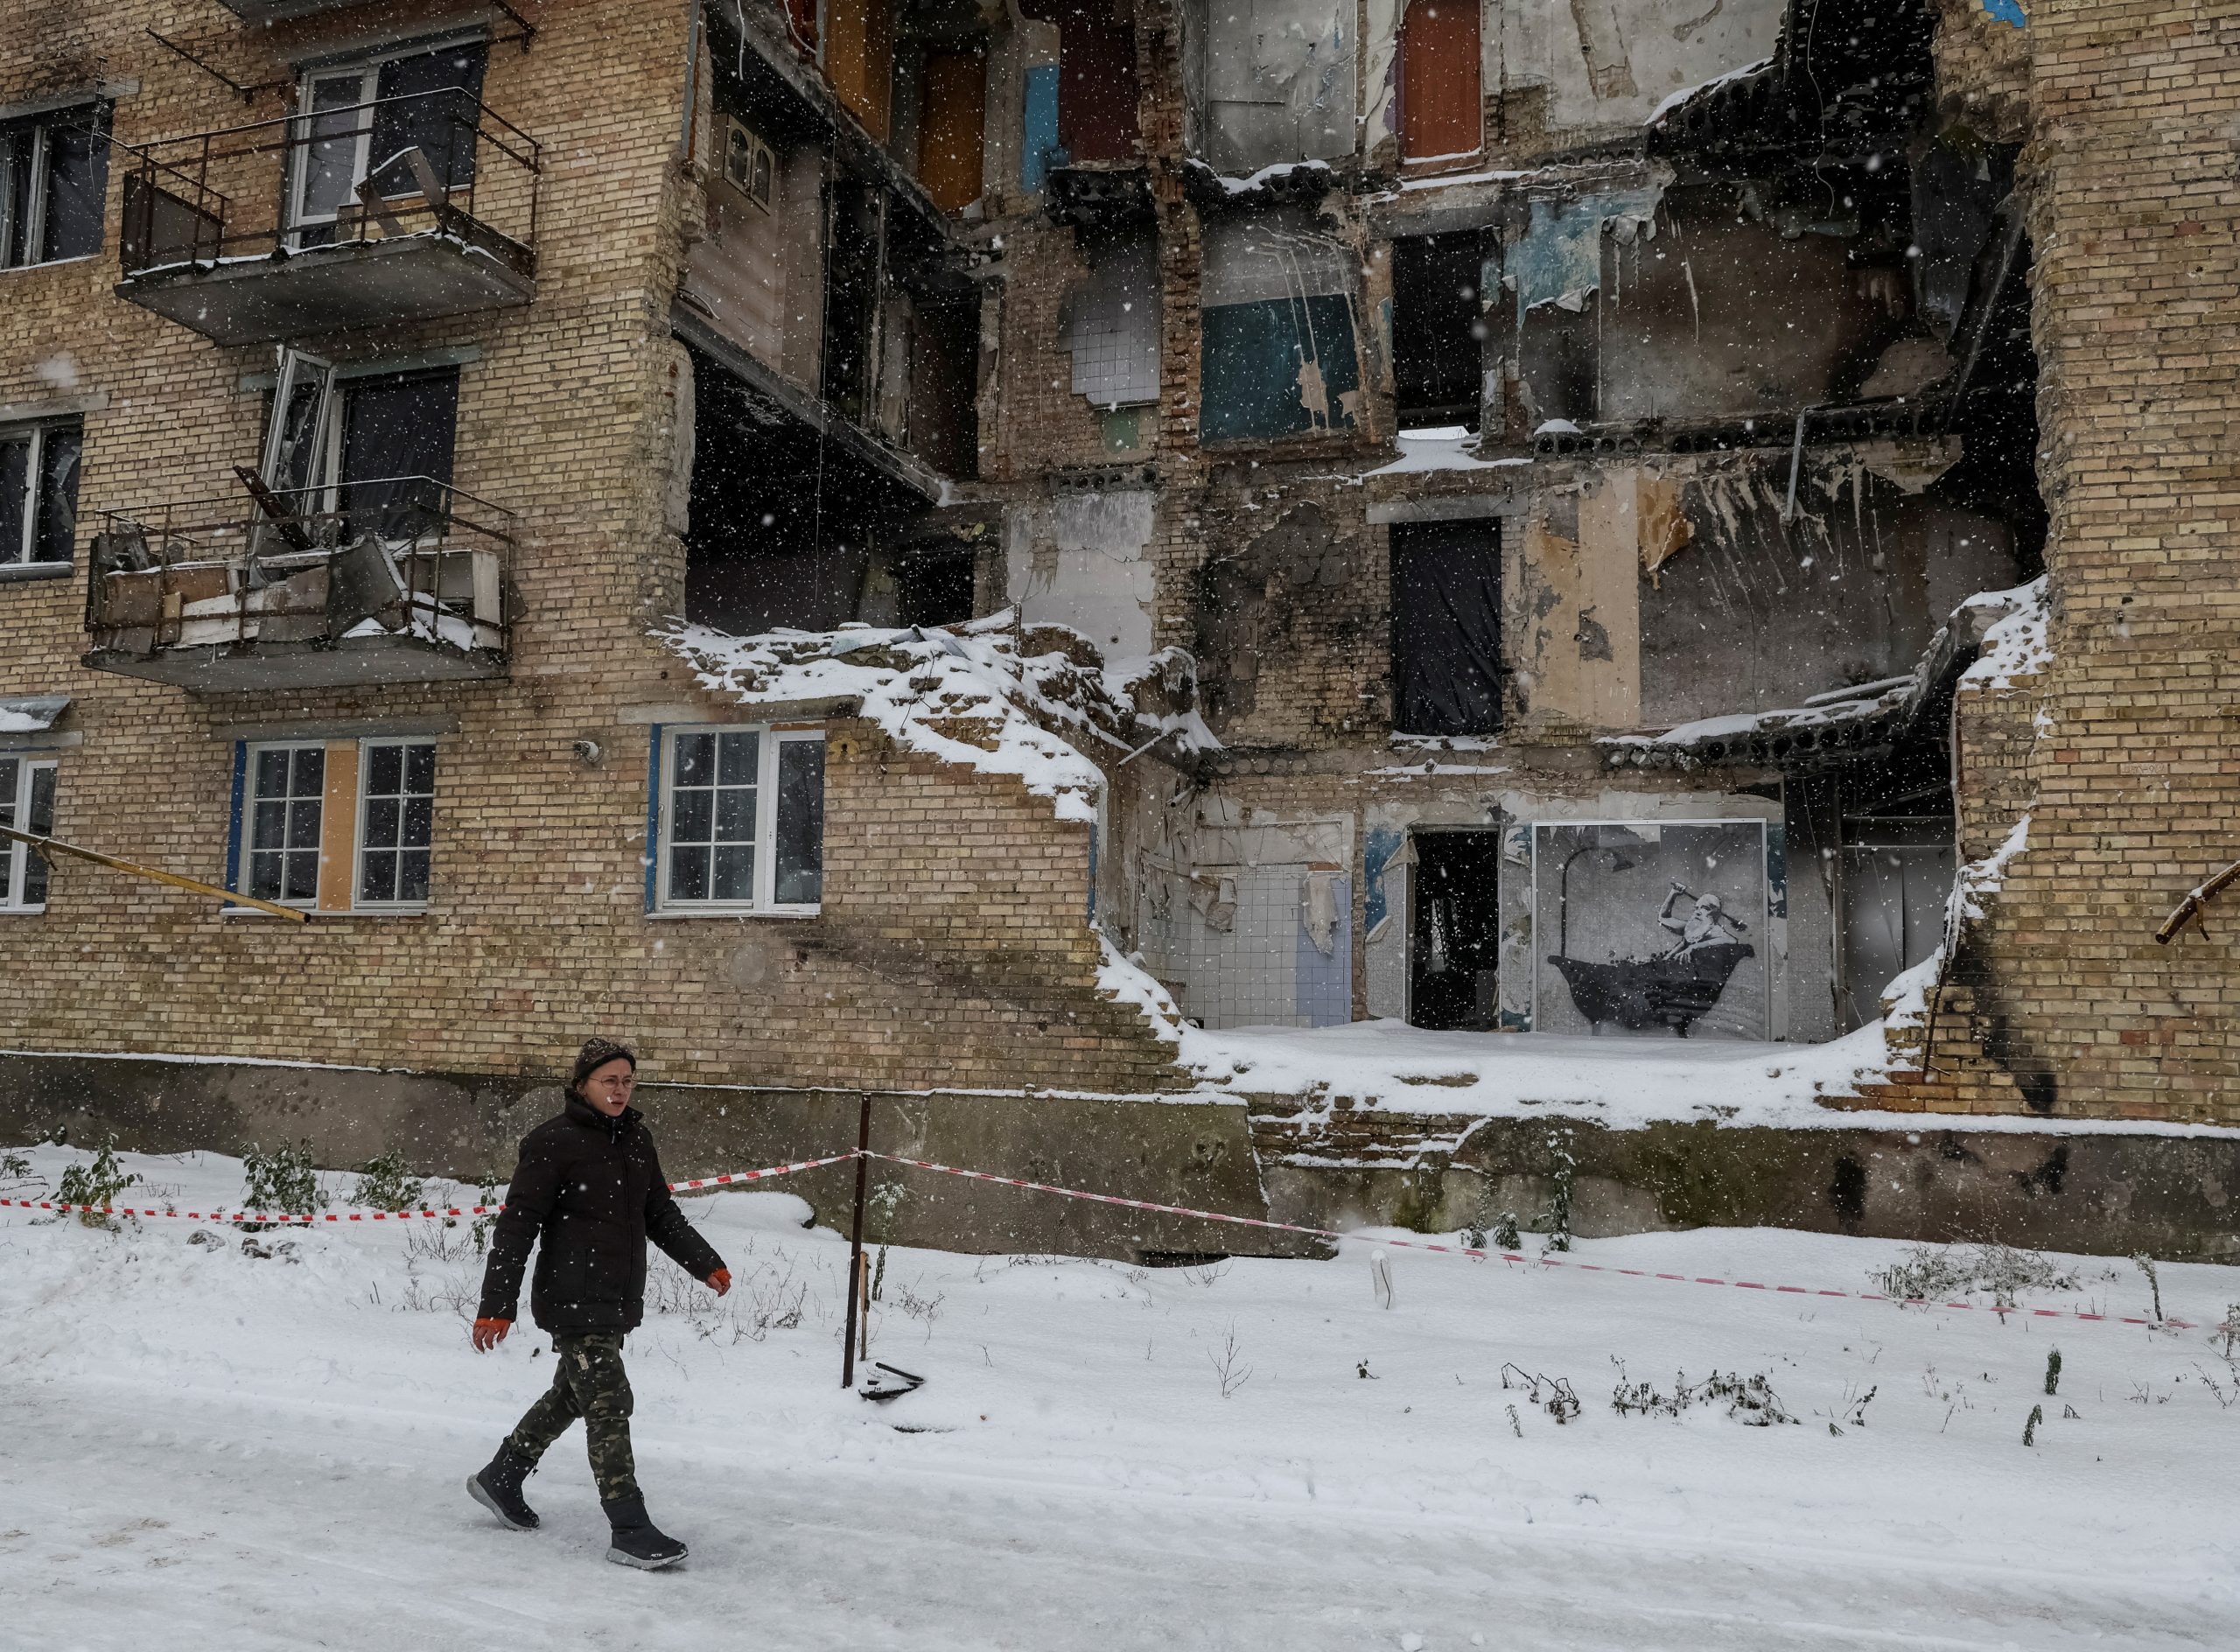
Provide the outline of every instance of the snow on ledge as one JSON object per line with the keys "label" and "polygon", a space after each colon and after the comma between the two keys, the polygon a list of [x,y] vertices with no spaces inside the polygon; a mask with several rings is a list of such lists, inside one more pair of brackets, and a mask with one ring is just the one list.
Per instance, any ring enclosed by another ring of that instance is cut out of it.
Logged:
{"label": "snow on ledge", "polygon": [[1081,748],[1093,744],[1106,761],[1116,761],[1148,742],[1167,737],[1186,752],[1219,747],[1194,710],[1164,717],[1138,712],[1130,688],[1175,663],[1170,654],[1108,668],[1084,639],[1055,626],[1032,626],[1028,637],[1062,632],[1068,647],[1026,655],[1012,612],[954,628],[882,629],[852,624],[828,633],[781,629],[743,638],[680,621],[653,634],[694,668],[700,687],[751,707],[842,700],[903,747],[979,772],[1017,777],[1035,794],[1052,800],[1059,820],[1094,823],[1105,773]]}

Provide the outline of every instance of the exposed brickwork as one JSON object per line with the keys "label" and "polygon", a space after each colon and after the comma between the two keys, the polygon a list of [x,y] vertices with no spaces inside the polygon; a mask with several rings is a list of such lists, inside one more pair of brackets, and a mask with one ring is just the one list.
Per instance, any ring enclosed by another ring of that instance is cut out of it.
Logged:
{"label": "exposed brickwork", "polygon": [[[1022,787],[892,751],[872,729],[840,720],[830,731],[824,909],[816,920],[649,919],[643,908],[649,731],[626,707],[692,705],[708,721],[747,719],[685,686],[683,668],[645,634],[679,605],[683,552],[664,500],[676,453],[679,364],[667,320],[696,186],[678,164],[687,11],[628,0],[554,0],[532,47],[493,50],[485,101],[545,144],[537,298],[528,308],[319,345],[342,359],[402,356],[442,343],[479,351],[461,369],[457,483],[521,514],[521,627],[509,681],[469,685],[208,696],[81,669],[86,544],[102,511],[236,493],[230,468],[257,455],[264,399],[237,382],[271,367],[267,349],[224,350],[113,295],[123,158],[111,166],[107,242],[99,258],[0,273],[0,404],[104,396],[86,416],[79,560],[72,578],[0,584],[0,695],[69,694],[56,831],[66,840],[217,882],[224,876],[234,732],[276,724],[422,718],[456,724],[438,743],[433,900],[424,916],[321,916],[304,927],[221,915],[214,903],[66,862],[43,915],[0,914],[0,939],[20,990],[0,1020],[0,1041],[18,1049],[151,1050],[506,1074],[550,1073],[593,1026],[639,1040],[655,1077],[706,1082],[1149,1090],[1176,1082],[1148,1023],[1096,991],[1088,827],[1065,824]],[[408,26],[424,8],[370,5],[267,32],[248,30],[209,0],[53,0],[0,11],[0,102],[104,81],[140,83],[116,106],[116,136],[136,144],[285,111],[274,94],[249,111],[214,80],[148,38],[148,27],[208,45],[214,61],[243,81],[284,76],[279,52]],[[587,738],[604,751],[591,770],[570,750]]]}

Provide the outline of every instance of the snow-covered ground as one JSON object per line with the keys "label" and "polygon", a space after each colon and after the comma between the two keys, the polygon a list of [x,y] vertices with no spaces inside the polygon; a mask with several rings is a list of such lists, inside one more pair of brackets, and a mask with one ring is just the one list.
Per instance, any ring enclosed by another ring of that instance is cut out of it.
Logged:
{"label": "snow-covered ground", "polygon": [[[2208,1337],[1549,1272],[1347,1243],[1338,1259],[1148,1271],[1096,1262],[896,1251],[887,1258],[872,1354],[929,1377],[923,1390],[879,1407],[837,1390],[840,1239],[798,1226],[805,1207],[784,1194],[724,1194],[688,1206],[740,1278],[722,1304],[662,1266],[656,1312],[630,1345],[640,1473],[656,1516],[695,1549],[686,1569],[646,1575],[609,1565],[579,1435],[563,1441],[528,1487],[542,1531],[500,1530],[459,1488],[549,1376],[551,1355],[529,1326],[486,1357],[466,1340],[480,1266],[465,1231],[421,1224],[267,1233],[255,1258],[237,1234],[168,1219],[106,1232],[20,1210],[0,1212],[0,1645],[59,1648],[2229,1648],[2240,1642],[2240,1379]],[[1768,1230],[1704,1230],[1582,1243],[1594,1261],[1857,1289],[1903,1246]],[[1714,1403],[1672,1418],[1614,1411],[1620,1362],[1628,1382],[1763,1374],[1798,1424],[1749,1427]],[[198,1156],[130,1159],[137,1202],[237,1206],[239,1165]],[[2211,1324],[2240,1296],[2240,1269],[2164,1264],[2164,1312]],[[2082,1288],[2037,1299],[2139,1313],[2151,1306],[2146,1277],[2129,1263],[2076,1259]],[[1502,1368],[1568,1380],[1581,1410],[1561,1423],[1518,1382]],[[80,1156],[48,1147],[29,1154],[49,1183]],[[1372,1290],[1371,1253],[1388,1259],[1393,1306]],[[2059,1395],[2042,1392],[2054,1348],[2063,1355]]]}

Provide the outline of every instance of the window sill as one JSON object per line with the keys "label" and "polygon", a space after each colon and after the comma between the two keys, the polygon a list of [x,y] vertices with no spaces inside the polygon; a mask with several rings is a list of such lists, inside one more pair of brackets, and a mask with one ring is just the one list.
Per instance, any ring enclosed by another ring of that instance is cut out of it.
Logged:
{"label": "window sill", "polygon": [[746,907],[664,908],[645,914],[648,920],[663,921],[694,920],[802,920],[819,917],[822,910],[820,906],[775,906],[764,908]]}
{"label": "window sill", "polygon": [[0,918],[38,916],[46,911],[46,903],[35,906],[11,906],[0,904]]}
{"label": "window sill", "polygon": [[[355,920],[419,920],[429,916],[429,908],[374,908],[337,910],[300,907],[306,920],[313,923]],[[227,920],[278,920],[275,914],[252,907],[228,905],[220,908],[220,917]]]}
{"label": "window sill", "polygon": [[0,266],[0,276],[14,274],[34,270],[52,270],[69,265],[91,262],[103,256],[102,251],[98,251],[20,264]]}
{"label": "window sill", "polygon": [[8,583],[71,578],[74,571],[74,562],[38,562],[0,564],[0,583]]}

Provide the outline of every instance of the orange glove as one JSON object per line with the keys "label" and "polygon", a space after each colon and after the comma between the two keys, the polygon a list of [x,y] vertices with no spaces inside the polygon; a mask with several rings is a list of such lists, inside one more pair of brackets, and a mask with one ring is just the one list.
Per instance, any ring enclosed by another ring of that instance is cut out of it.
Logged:
{"label": "orange glove", "polygon": [[732,1285],[732,1277],[727,1268],[719,1267],[710,1275],[704,1283],[719,1297],[726,1295]]}
{"label": "orange glove", "polygon": [[473,1325],[471,1338],[473,1348],[479,1352],[490,1351],[508,1335],[512,1321],[508,1319],[477,1319]]}

